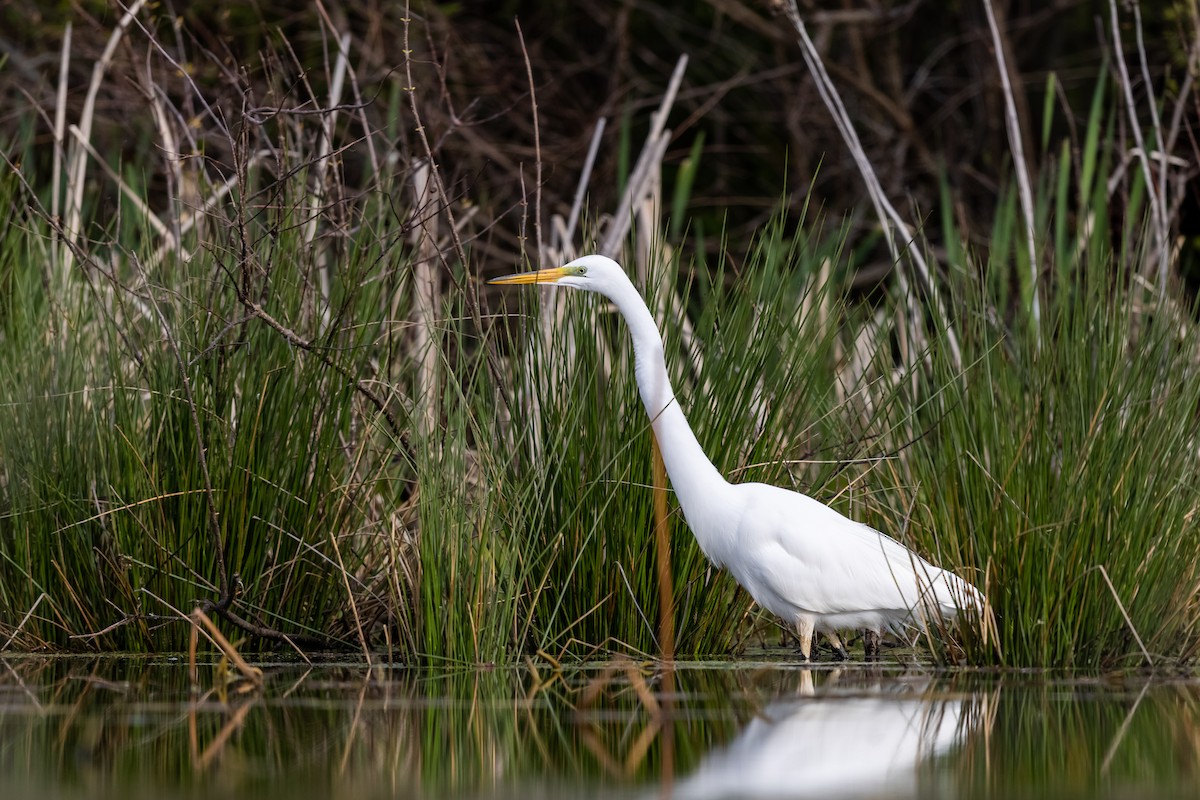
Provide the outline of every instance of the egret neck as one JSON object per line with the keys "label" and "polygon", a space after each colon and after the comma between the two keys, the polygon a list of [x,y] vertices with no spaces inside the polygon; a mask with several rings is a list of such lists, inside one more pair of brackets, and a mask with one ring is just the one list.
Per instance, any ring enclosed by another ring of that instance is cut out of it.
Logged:
{"label": "egret neck", "polygon": [[635,287],[629,282],[626,287],[610,293],[610,298],[624,317],[632,335],[635,357],[635,375],[640,394],[655,433],[667,473],[685,516],[704,552],[716,559],[718,542],[713,540],[716,533],[705,522],[706,511],[729,485],[705,454],[694,434],[674,394],[666,368],[663,341],[653,318]]}

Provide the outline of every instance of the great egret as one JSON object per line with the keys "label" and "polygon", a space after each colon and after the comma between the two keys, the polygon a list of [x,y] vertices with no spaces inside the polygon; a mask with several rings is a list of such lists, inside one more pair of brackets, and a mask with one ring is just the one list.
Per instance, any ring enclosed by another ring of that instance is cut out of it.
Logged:
{"label": "great egret", "polygon": [[895,540],[803,494],[763,483],[729,484],[704,453],[675,398],[666,368],[662,338],[646,303],[619,264],[604,256],[588,255],[562,266],[492,279],[490,284],[554,284],[598,293],[609,299],[623,315],[633,337],[636,383],[658,441],[665,467],[685,518],[703,552],[717,567],[727,569],[758,603],[796,627],[803,657],[810,660],[813,632],[826,633],[841,657],[846,657],[836,632],[842,629],[865,629],[867,657],[877,657],[880,633],[953,618],[962,610],[982,611],[984,598],[973,585],[935,566]]}

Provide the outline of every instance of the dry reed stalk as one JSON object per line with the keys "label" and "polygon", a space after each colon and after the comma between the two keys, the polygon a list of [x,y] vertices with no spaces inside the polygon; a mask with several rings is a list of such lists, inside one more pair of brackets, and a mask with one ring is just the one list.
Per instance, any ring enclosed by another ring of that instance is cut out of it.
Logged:
{"label": "dry reed stalk", "polygon": [[[1150,203],[1155,235],[1155,245],[1160,296],[1165,296],[1169,250],[1169,222],[1166,216],[1166,199],[1155,190],[1155,184],[1133,94],[1133,88],[1126,64],[1119,25],[1118,13],[1115,0],[1109,0],[1111,26],[1117,66],[1127,114],[1136,145],[1135,155],[1141,167]],[[1147,83],[1147,92],[1151,99],[1151,115],[1156,133],[1161,141],[1157,110],[1154,104],[1151,84]],[[1140,46],[1140,10],[1137,15],[1137,24]],[[1162,170],[1166,171],[1165,154],[1160,148],[1164,160]]]}
{"label": "dry reed stalk", "polygon": [[[65,27],[56,95],[54,126],[54,156],[52,160],[51,215],[53,219],[60,220],[60,203],[62,172],[65,162],[65,124],[67,89],[72,36],[72,24],[68,21]],[[51,271],[56,274],[59,267],[60,250],[58,239],[51,241]]]}
{"label": "dry reed stalk", "polygon": [[347,599],[350,606],[361,648],[368,666],[374,665],[367,638],[363,628],[356,598],[350,584],[350,576],[342,557],[336,531],[329,531],[329,539],[334,549],[338,571],[346,591]]}
{"label": "dry reed stalk", "polygon": [[555,213],[550,216],[550,234],[551,240],[548,250],[547,263],[564,264],[578,257],[576,248],[571,240],[570,232],[567,226],[567,220],[560,214]]}
{"label": "dry reed stalk", "polygon": [[1005,102],[1005,122],[1017,181],[1019,198],[1025,225],[1025,238],[1029,262],[1031,291],[1030,314],[1034,327],[1035,342],[1041,344],[1041,313],[1038,287],[1039,269],[1034,232],[1035,214],[1029,172],[1024,151],[1023,139],[1007,63],[1004,53],[1004,45],[991,0],[983,0],[991,35]]}
{"label": "dry reed stalk", "polygon": [[199,756],[196,763],[196,769],[204,770],[220,755],[231,736],[242,727],[250,710],[257,704],[249,702],[239,706],[225,723],[219,732]]}
{"label": "dry reed stalk", "polygon": [[622,768],[621,775],[627,780],[633,777],[646,759],[650,748],[662,729],[662,724],[656,719],[645,727],[635,740],[626,755]]}
{"label": "dry reed stalk", "polygon": [[[355,108],[364,135],[363,140],[367,149],[368,159],[372,170],[371,175],[381,176],[381,165],[376,151],[374,142],[375,136],[366,116],[367,103],[363,99],[354,67],[347,57],[345,68],[349,78]],[[317,0],[315,7],[324,25],[331,31],[336,32],[337,27],[333,22],[323,2]],[[338,44],[343,44],[341,51],[348,52],[348,40],[340,40]]]}
{"label": "dry reed stalk", "polygon": [[[77,243],[81,235],[83,194],[86,188],[86,175],[87,153],[82,147],[69,148],[66,193],[66,221],[63,226],[68,246],[59,266],[58,286],[66,286],[74,261],[73,245]],[[89,142],[94,121],[96,97],[117,48],[127,29],[145,4],[147,0],[135,0],[123,15],[112,32],[99,60],[95,64],[79,122],[80,140]]]}
{"label": "dry reed stalk", "polygon": [[561,237],[562,247],[566,248],[572,245],[575,231],[581,212],[584,199],[607,122],[606,118],[601,117],[597,121],[576,189],[569,215]]}
{"label": "dry reed stalk", "polygon": [[660,317],[666,301],[665,295],[670,290],[659,281],[661,271],[653,268],[652,261],[665,245],[660,234],[661,206],[661,172],[662,162],[661,157],[651,164],[646,176],[642,197],[632,205],[632,218],[637,224],[633,261],[636,283],[643,287],[647,306]]}
{"label": "dry reed stalk", "polygon": [[[191,256],[182,249],[183,207],[189,201],[184,198],[185,191],[194,202],[199,199],[191,196],[198,194],[198,188],[194,180],[186,184],[183,169],[183,159],[178,140],[165,108],[163,94],[155,84],[148,65],[142,74],[145,93],[155,125],[160,137],[165,174],[168,181],[168,196],[172,213],[170,219],[170,234],[162,246],[166,252],[176,251],[179,257],[186,262]],[[160,259],[156,259],[155,268]]]}
{"label": "dry reed stalk", "polygon": [[[1135,36],[1143,80],[1147,90],[1150,118],[1161,163],[1159,167],[1157,192],[1159,197],[1159,209],[1161,213],[1158,232],[1159,245],[1158,262],[1159,292],[1161,298],[1166,298],[1169,265],[1172,261],[1170,254],[1170,205],[1167,195],[1166,181],[1170,159],[1169,153],[1164,144],[1159,110],[1152,91],[1153,83],[1148,66],[1139,1],[1132,0],[1131,4],[1135,20]],[[1148,185],[1147,189],[1152,195],[1155,190],[1153,185]],[[1195,12],[1195,3],[1191,7]],[[1190,80],[1190,70],[1187,76]]]}
{"label": "dry reed stalk", "polygon": [[[887,241],[894,263],[900,264],[902,253],[907,254],[922,288],[930,296],[945,330],[946,342],[955,365],[961,374],[962,357],[959,343],[928,265],[923,257],[912,233],[884,192],[836,88],[825,69],[819,53],[808,33],[794,0],[787,0],[785,10],[799,37],[803,56],[815,80],[817,88],[844,140],[864,180]],[[908,299],[913,335],[921,335],[920,311],[908,289],[907,281],[902,270],[897,270],[901,293]],[[896,231],[903,238],[903,248],[896,241]]]}
{"label": "dry reed stalk", "polygon": [[1146,681],[1143,686],[1134,703],[1129,709],[1120,726],[1112,739],[1100,766],[1100,776],[1107,778],[1114,757],[1129,730],[1130,725],[1134,716],[1141,704],[1151,685],[1151,681]]}
{"label": "dry reed stalk", "polygon": [[630,228],[632,212],[643,196],[646,182],[652,173],[654,166],[661,163],[671,136],[671,131],[664,126],[678,92],[688,60],[687,55],[681,55],[677,63],[660,106],[651,119],[651,128],[639,157],[629,177],[625,192],[599,246],[598,253],[614,258]]}
{"label": "dry reed stalk", "polygon": [[[346,75],[350,37],[349,33],[343,33],[338,39],[338,49],[329,89],[329,107],[321,117],[321,126],[317,141],[316,156],[313,162],[313,177],[308,210],[308,219],[304,231],[304,243],[311,246],[316,236],[318,222],[321,216],[320,209],[326,198],[327,192],[326,176],[333,151],[333,136]],[[327,251],[322,247],[316,254],[317,277],[321,303],[319,315],[322,331],[326,330],[330,322],[330,310],[331,286]]]}
{"label": "dry reed stalk", "polygon": [[1094,567],[1101,574],[1113,597],[1123,618],[1139,647],[1149,667],[1154,668],[1154,662],[1146,648],[1140,635],[1134,625],[1103,564],[1099,564]]}
{"label": "dry reed stalk", "polygon": [[262,670],[251,665],[243,659],[237,650],[220,631],[207,614],[197,607],[188,617],[196,627],[203,626],[213,641],[245,679],[250,681],[256,686],[261,686],[263,682],[263,674]]}
{"label": "dry reed stalk", "polygon": [[430,178],[430,165],[427,160],[418,158],[412,161],[412,185],[413,207],[411,218],[411,240],[415,253],[413,265],[413,320],[412,353],[417,366],[414,391],[417,410],[416,417],[419,434],[430,442],[437,427],[437,397],[439,348],[435,346],[439,340],[437,333],[437,310],[440,294],[440,285],[436,268],[438,231],[437,199]]}
{"label": "dry reed stalk", "polygon": [[[437,196],[444,199],[448,196],[434,152],[417,103],[416,88],[412,72],[412,51],[410,44],[411,12],[409,0],[405,0],[402,21],[402,49],[404,72],[406,84],[404,88],[409,97],[409,105],[422,152],[429,164]],[[506,385],[505,376],[494,347],[485,344],[484,350],[485,358],[491,378],[497,387],[497,392],[507,411],[511,414],[509,395],[501,387]],[[445,214],[449,223],[449,232],[454,254],[464,269],[469,264],[452,208],[445,202],[440,212]],[[467,311],[476,330],[485,331],[478,292],[473,285],[470,289],[462,287]]]}

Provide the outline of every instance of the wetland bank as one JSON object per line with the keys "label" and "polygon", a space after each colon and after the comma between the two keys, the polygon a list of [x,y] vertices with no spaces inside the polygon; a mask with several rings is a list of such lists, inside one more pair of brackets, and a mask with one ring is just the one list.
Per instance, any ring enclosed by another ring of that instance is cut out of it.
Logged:
{"label": "wetland bank", "polygon": [[[794,26],[745,5],[736,20],[704,2],[683,18],[648,0],[591,34],[573,13],[495,18],[436,3],[380,8],[324,3],[291,15],[264,1],[244,18],[197,3],[180,16],[167,4],[91,2],[4,20],[16,38],[0,83],[11,110],[0,127],[0,607],[3,791],[56,794],[361,793],[367,795],[768,794],[780,768],[804,773],[786,791],[914,796],[1161,795],[1196,785],[1195,657],[1200,646],[1200,338],[1197,334],[1195,19],[1115,7],[1100,22],[1054,7],[1056,40],[1113,48],[1107,59],[1040,39],[1046,20],[970,20],[945,42],[997,42],[1010,61],[976,58],[974,46],[920,46],[947,19],[916,3],[904,17],[858,21],[817,12]],[[602,304],[547,291],[504,297],[484,280],[596,251],[620,256],[663,330],[667,370],[698,439],[725,476],[796,488],[881,531],[980,588],[995,618],[989,630],[941,630],[875,665],[794,664],[775,620],[704,558],[656,474],[626,333]],[[839,738],[856,739],[861,764],[837,778]],[[235,653],[265,673],[260,687],[229,666]],[[900,766],[866,754],[888,734]],[[206,619],[194,679],[184,655]],[[589,41],[602,58],[581,58],[574,41]]]}

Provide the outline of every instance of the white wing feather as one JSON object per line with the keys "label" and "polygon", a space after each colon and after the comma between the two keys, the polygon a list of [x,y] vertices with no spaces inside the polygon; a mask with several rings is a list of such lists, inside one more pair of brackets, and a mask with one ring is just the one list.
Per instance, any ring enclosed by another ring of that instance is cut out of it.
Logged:
{"label": "white wing feather", "polygon": [[762,606],[788,619],[804,613],[843,620],[869,626],[874,617],[891,627],[927,613],[951,617],[961,608],[975,606],[981,599],[975,589],[957,576],[931,564],[889,536],[850,519],[810,497],[766,484],[743,484],[736,487],[743,501],[736,541],[741,554],[726,560],[726,565]]}

